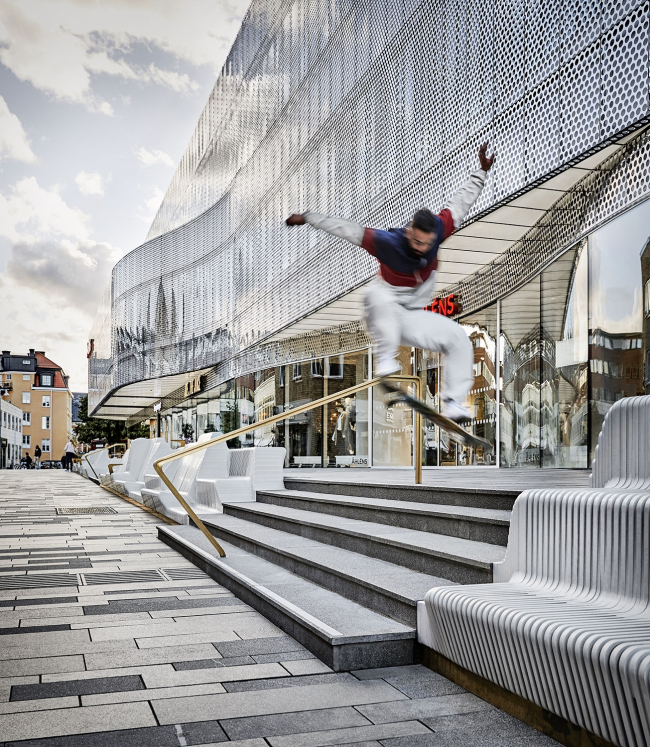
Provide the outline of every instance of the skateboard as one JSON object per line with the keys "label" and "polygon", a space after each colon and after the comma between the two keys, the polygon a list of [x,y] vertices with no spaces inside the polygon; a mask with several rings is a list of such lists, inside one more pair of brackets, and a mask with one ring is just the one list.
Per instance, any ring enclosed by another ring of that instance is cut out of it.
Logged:
{"label": "skateboard", "polygon": [[483,449],[487,452],[493,452],[493,447],[491,443],[466,431],[462,426],[444,416],[419,399],[410,395],[395,382],[385,378],[380,383],[383,388],[393,395],[393,401],[401,401],[420,413],[423,417],[432,422],[443,430],[454,440],[464,445]]}

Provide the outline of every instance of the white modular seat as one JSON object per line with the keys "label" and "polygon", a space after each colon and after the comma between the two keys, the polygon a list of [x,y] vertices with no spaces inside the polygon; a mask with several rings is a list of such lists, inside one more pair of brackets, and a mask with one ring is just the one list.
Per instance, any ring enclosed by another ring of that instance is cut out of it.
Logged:
{"label": "white modular seat", "polygon": [[234,503],[256,501],[256,490],[284,490],[283,470],[286,451],[283,447],[251,447],[230,450],[229,472],[225,477],[217,478],[200,477],[197,481],[196,498],[201,507],[205,506],[222,513],[224,503]]}
{"label": "white modular seat", "polygon": [[[151,439],[139,438],[130,442],[130,445],[122,460],[122,464],[114,468],[112,473],[107,473],[101,474],[100,479],[101,484],[112,489],[121,492],[121,484],[116,482],[118,479],[122,481],[131,480],[135,479],[133,475],[138,475],[144,464],[151,448]],[[109,463],[113,463],[111,459]]]}
{"label": "white modular seat", "polygon": [[127,484],[142,482],[145,469],[148,463],[150,456],[156,445],[154,439],[142,438],[131,441],[131,455],[128,467],[124,470],[112,473],[112,487],[122,493],[128,495]]}
{"label": "white modular seat", "polygon": [[153,464],[156,460],[168,455],[172,452],[171,448],[163,438],[157,438],[152,440],[152,446],[145,463],[141,471],[141,479],[136,481],[124,481],[122,476],[115,479],[116,484],[121,483],[121,489],[132,499],[142,502],[141,490],[145,487],[145,481],[147,474],[153,472]]}
{"label": "white modular seat", "polygon": [[122,472],[128,467],[130,456],[130,450],[128,447],[121,458],[117,457],[113,458],[107,458],[105,464],[102,465],[102,471],[99,472],[100,483],[103,484],[107,483],[112,485],[112,476],[109,470],[109,464],[116,465],[112,468],[115,473]]}
{"label": "white modular seat", "polygon": [[596,450],[591,479],[591,486],[596,488],[650,490],[650,396],[639,396],[620,399],[607,413]]}
{"label": "white modular seat", "polygon": [[84,475],[91,479],[99,479],[100,475],[104,473],[108,473],[108,464],[123,461],[117,457],[110,458],[107,448],[95,451],[91,451],[82,456],[81,461],[81,469]]}
{"label": "white modular seat", "polygon": [[[165,473],[172,478],[171,466],[178,464],[173,473],[173,485],[185,500],[193,507],[197,504],[196,492],[197,480],[202,479],[222,479],[228,476],[230,452],[225,442],[208,449],[189,454],[164,467]],[[171,492],[159,485],[155,488],[144,487],[141,492],[142,501],[146,506],[183,524],[189,524],[188,515]],[[217,432],[200,435],[197,443],[203,443],[216,438],[223,434]],[[201,507],[204,512],[207,507]]]}
{"label": "white modular seat", "polygon": [[[601,485],[587,490],[528,490],[518,497],[513,510],[506,559],[494,567],[494,584],[434,588],[418,606],[418,640],[461,666],[621,747],[641,747],[650,744],[650,490],[606,489]],[[618,484],[644,483],[642,458],[634,462],[626,456],[625,441],[638,454],[648,454],[650,429],[646,428],[650,396],[643,402],[620,401],[611,409],[604,424],[593,472],[595,483]],[[601,461],[620,455],[613,468],[604,468]]]}

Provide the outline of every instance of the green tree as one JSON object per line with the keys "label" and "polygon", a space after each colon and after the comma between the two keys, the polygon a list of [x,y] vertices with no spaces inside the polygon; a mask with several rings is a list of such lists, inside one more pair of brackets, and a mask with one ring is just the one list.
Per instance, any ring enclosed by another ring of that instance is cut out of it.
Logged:
{"label": "green tree", "polygon": [[77,426],[76,435],[79,442],[89,444],[96,439],[105,440],[107,444],[116,443],[127,439],[144,438],[149,438],[149,425],[143,422],[127,428],[124,421],[108,420],[88,417],[88,399],[86,395],[81,399],[78,416],[82,422]]}

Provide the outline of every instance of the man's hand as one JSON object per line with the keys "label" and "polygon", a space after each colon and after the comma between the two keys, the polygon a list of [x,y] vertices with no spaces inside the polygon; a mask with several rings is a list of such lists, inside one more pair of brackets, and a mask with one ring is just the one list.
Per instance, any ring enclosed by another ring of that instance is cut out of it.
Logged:
{"label": "man's hand", "polygon": [[480,146],[479,151],[479,157],[480,165],[483,170],[487,172],[492,166],[494,162],[495,158],[495,153],[488,157],[487,152],[488,143],[486,142]]}
{"label": "man's hand", "polygon": [[304,225],[306,221],[303,214],[295,214],[290,215],[286,220],[286,225],[291,226]]}

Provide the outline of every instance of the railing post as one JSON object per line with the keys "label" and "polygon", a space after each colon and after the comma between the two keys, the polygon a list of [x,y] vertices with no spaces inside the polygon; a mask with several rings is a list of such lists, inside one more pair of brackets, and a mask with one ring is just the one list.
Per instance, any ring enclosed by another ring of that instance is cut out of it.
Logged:
{"label": "railing post", "polygon": [[[414,426],[415,436],[414,451],[415,473],[415,485],[422,485],[422,416],[420,412],[415,410],[415,422]],[[414,382],[415,397],[421,401],[421,391],[422,389],[420,380],[416,378]]]}

